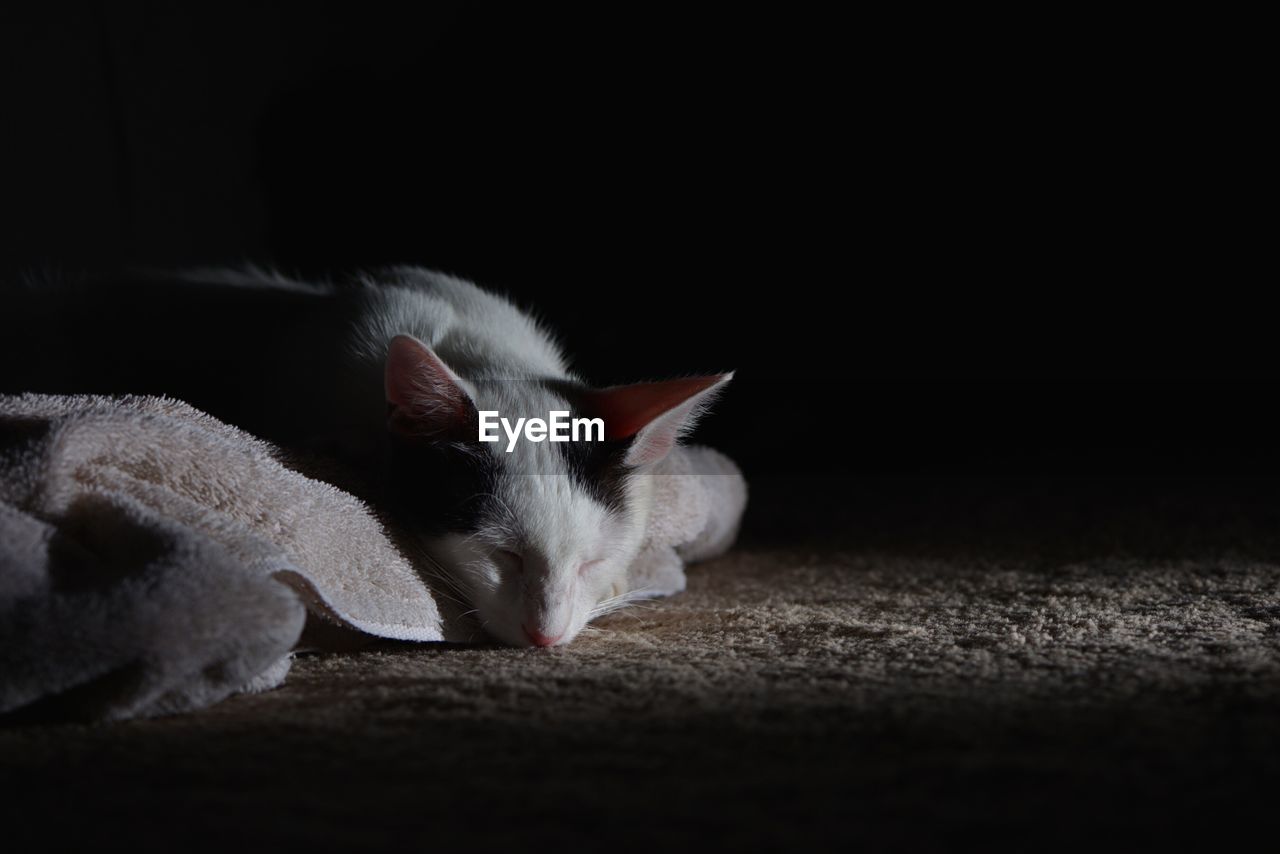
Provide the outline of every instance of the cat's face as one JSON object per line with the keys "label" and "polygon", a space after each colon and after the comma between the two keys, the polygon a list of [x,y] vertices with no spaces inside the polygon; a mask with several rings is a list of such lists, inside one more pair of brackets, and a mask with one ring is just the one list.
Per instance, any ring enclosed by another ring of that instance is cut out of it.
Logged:
{"label": "cat's face", "polygon": [[448,532],[434,539],[433,551],[461,588],[485,631],[502,642],[514,645],[550,646],[570,642],[599,613],[626,599],[628,567],[641,547],[647,508],[642,496],[634,494],[644,481],[640,478],[622,487],[628,494],[612,505],[604,505],[569,474],[500,475],[492,500],[485,502],[471,530]]}
{"label": "cat's face", "polygon": [[[697,409],[729,376],[599,390],[532,381],[465,381],[455,375],[422,343],[402,335],[393,341],[388,359],[387,388],[393,444],[391,482],[398,485],[398,503],[423,532],[433,556],[442,567],[445,595],[462,596],[488,634],[511,645],[550,646],[571,642],[593,618],[628,600],[628,569],[643,544],[649,506],[646,471],[668,452]],[[546,416],[557,409],[604,419],[604,440],[479,442],[476,412],[495,411],[510,419]]]}

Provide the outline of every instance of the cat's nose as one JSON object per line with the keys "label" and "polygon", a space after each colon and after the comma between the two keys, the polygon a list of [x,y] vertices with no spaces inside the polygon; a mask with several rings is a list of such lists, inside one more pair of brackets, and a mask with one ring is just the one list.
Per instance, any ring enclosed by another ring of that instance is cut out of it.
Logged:
{"label": "cat's nose", "polygon": [[553,645],[563,637],[563,633],[552,636],[544,634],[536,630],[532,630],[527,626],[523,626],[525,634],[532,644],[539,647],[548,647]]}

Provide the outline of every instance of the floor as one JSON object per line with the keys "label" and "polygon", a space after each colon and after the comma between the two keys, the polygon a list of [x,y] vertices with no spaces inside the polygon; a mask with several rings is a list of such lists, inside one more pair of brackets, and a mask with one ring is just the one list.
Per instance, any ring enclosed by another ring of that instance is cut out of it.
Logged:
{"label": "floor", "polygon": [[113,843],[139,850],[266,848],[289,842],[360,851],[453,846],[472,851],[561,848],[778,850],[839,843],[885,850],[936,850],[974,842],[989,847],[1126,847],[1136,842],[1174,848],[1269,827],[1280,770],[1280,520],[1280,486],[1266,482],[1134,483],[893,481],[835,490],[821,482],[758,483],[744,542],[734,553],[691,570],[688,593],[613,617],[570,647],[546,650],[383,644],[361,652],[299,657],[284,689],[230,700],[199,715],[105,726],[23,724],[0,729],[0,766],[10,833],[34,842]]}

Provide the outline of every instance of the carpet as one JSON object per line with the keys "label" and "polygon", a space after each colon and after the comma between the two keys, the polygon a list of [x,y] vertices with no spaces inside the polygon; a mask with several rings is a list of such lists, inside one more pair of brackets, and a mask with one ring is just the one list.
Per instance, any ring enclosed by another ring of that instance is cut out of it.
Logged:
{"label": "carpet", "polygon": [[971,843],[1002,847],[1218,842],[1265,825],[1280,771],[1280,547],[1276,484],[965,484],[893,482],[832,491],[830,483],[759,484],[740,548],[692,569],[687,593],[612,616],[566,648],[539,650],[385,643],[350,653],[299,656],[283,690],[236,697],[200,714],[106,726],[19,723],[0,730],[0,751],[10,829],[37,842],[111,840],[141,850],[301,843],[319,848],[503,850],[541,848],[792,850],[807,845],[849,844],[885,850],[936,850]]}

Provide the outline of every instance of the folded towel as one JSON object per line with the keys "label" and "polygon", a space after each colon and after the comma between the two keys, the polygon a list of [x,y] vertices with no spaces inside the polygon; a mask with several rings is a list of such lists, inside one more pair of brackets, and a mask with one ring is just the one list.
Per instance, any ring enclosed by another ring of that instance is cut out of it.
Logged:
{"label": "folded towel", "polygon": [[[460,628],[443,616],[427,584],[370,509],[350,494],[285,467],[277,449],[175,400],[137,397],[113,398],[0,395],[0,713],[22,708],[106,719],[174,713],[206,706],[240,690],[263,690],[281,684],[309,613],[374,637],[419,641],[461,639]],[[709,449],[680,448],[663,462],[647,544],[632,570],[632,586],[652,596],[684,589],[684,561],[711,557],[731,544],[745,501],[745,482],[730,461]]]}

